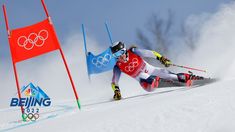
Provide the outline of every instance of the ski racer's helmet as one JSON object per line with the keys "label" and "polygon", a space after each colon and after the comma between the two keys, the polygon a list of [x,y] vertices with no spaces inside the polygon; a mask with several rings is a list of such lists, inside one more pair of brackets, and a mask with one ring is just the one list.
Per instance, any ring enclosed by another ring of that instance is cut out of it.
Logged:
{"label": "ski racer's helmet", "polygon": [[126,53],[126,51],[125,44],[123,42],[119,41],[115,42],[114,42],[111,48],[111,50],[115,58],[118,58],[122,55]]}

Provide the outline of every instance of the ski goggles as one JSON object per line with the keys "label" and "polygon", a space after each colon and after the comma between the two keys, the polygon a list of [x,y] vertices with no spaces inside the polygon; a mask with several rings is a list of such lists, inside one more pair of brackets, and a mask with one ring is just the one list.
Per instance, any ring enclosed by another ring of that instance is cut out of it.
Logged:
{"label": "ski goggles", "polygon": [[122,55],[126,53],[126,49],[123,49],[118,51],[114,53],[113,52],[113,56],[116,58],[118,58]]}

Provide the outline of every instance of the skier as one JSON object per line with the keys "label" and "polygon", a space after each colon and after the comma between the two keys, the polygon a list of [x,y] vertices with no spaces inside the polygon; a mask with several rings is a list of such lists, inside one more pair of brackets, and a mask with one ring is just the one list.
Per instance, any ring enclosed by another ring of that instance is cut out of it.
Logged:
{"label": "skier", "polygon": [[191,73],[192,74],[184,73],[173,73],[163,68],[155,67],[149,64],[145,61],[144,62],[143,57],[155,58],[156,59],[162,63],[165,67],[169,67],[171,65],[171,61],[157,52],[155,51],[140,49],[136,47],[132,47],[127,50],[124,43],[119,41],[120,42],[115,42],[111,48],[114,57],[118,60],[116,64],[113,69],[113,76],[111,85],[114,92],[113,100],[119,100],[121,99],[121,95],[120,90],[118,84],[120,78],[121,72],[123,72],[134,78],[138,81],[139,81],[141,86],[147,91],[150,92],[154,90],[155,87],[157,89],[160,78],[161,78],[172,81],[177,81],[183,83],[184,83],[188,86],[192,85],[191,84],[191,80],[196,80],[203,79],[203,77],[196,76]]}

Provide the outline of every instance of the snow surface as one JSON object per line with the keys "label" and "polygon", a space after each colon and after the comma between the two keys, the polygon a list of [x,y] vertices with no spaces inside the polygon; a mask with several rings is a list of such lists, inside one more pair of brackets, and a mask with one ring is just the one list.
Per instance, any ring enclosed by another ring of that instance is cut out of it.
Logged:
{"label": "snow surface", "polygon": [[[20,121],[20,112],[19,108],[10,108],[0,109],[0,131],[20,131],[24,132],[29,131],[62,131],[97,132],[196,132],[235,132],[235,90],[234,86],[235,78],[235,61],[234,56],[235,42],[234,31],[235,23],[235,3],[233,2],[227,5],[223,5],[215,14],[207,14],[207,18],[203,15],[203,21],[200,26],[196,27],[199,32],[199,37],[197,41],[197,50],[181,56],[181,63],[190,64],[193,66],[205,68],[210,72],[204,75],[215,77],[222,76],[223,79],[215,83],[199,87],[191,88],[175,87],[158,89],[151,93],[145,92],[135,80],[123,75],[120,81],[120,87],[124,99],[120,101],[111,101],[113,93],[110,86],[110,78],[112,73],[108,72],[104,74],[92,76],[92,80],[90,84],[86,74],[85,58],[83,50],[81,34],[73,34],[65,43],[64,49],[79,95],[82,106],[81,110],[78,109],[74,100],[74,96],[61,60],[58,56],[58,53],[51,53],[22,63],[17,65],[20,77],[20,84],[28,84],[30,79],[35,85],[39,85],[52,99],[52,106],[49,108],[41,108],[39,121],[25,123]],[[3,87],[11,86],[5,93],[1,105],[5,106],[9,106],[10,98],[15,97],[15,93],[14,78],[11,78],[12,72],[10,72],[9,77],[4,80]],[[88,39],[89,44],[88,49],[92,51],[102,51],[102,47],[98,48],[94,40]],[[200,16],[193,16],[194,24],[198,20],[202,21]],[[38,82],[33,81],[38,80]]]}
{"label": "snow surface", "polygon": [[[93,131],[100,132],[114,132],[127,131],[144,132],[142,131],[151,132],[155,131],[162,132],[220,132],[233,132],[235,129],[234,121],[235,123],[235,96],[234,79],[220,81],[206,86],[191,88],[166,88],[157,90],[152,93],[143,94],[131,96],[126,96],[124,100],[110,102],[109,99],[90,102],[83,102],[82,109],[80,112],[77,107],[72,105],[74,102],[70,101],[59,104],[52,108],[46,113],[41,113],[40,119],[34,123],[17,123],[16,117],[18,113],[19,109],[8,108],[0,111],[2,118],[0,128],[1,130],[22,131],[27,131],[31,130],[36,131],[70,131],[93,132]],[[10,121],[9,119],[16,119]]]}

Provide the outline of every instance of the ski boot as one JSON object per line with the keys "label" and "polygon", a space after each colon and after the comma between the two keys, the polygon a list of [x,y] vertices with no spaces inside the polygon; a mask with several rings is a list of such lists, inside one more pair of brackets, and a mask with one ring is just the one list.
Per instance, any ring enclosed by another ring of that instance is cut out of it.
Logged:
{"label": "ski boot", "polygon": [[189,71],[188,72],[190,75],[191,80],[203,80],[204,78],[205,77],[193,75],[193,72]]}
{"label": "ski boot", "polygon": [[186,86],[189,86],[187,87],[192,86],[192,81],[195,80],[203,80],[204,78],[204,77],[193,75],[194,74],[190,71],[188,71],[189,73],[190,74],[186,73],[178,73],[177,75],[179,82],[182,82],[186,84]]}

